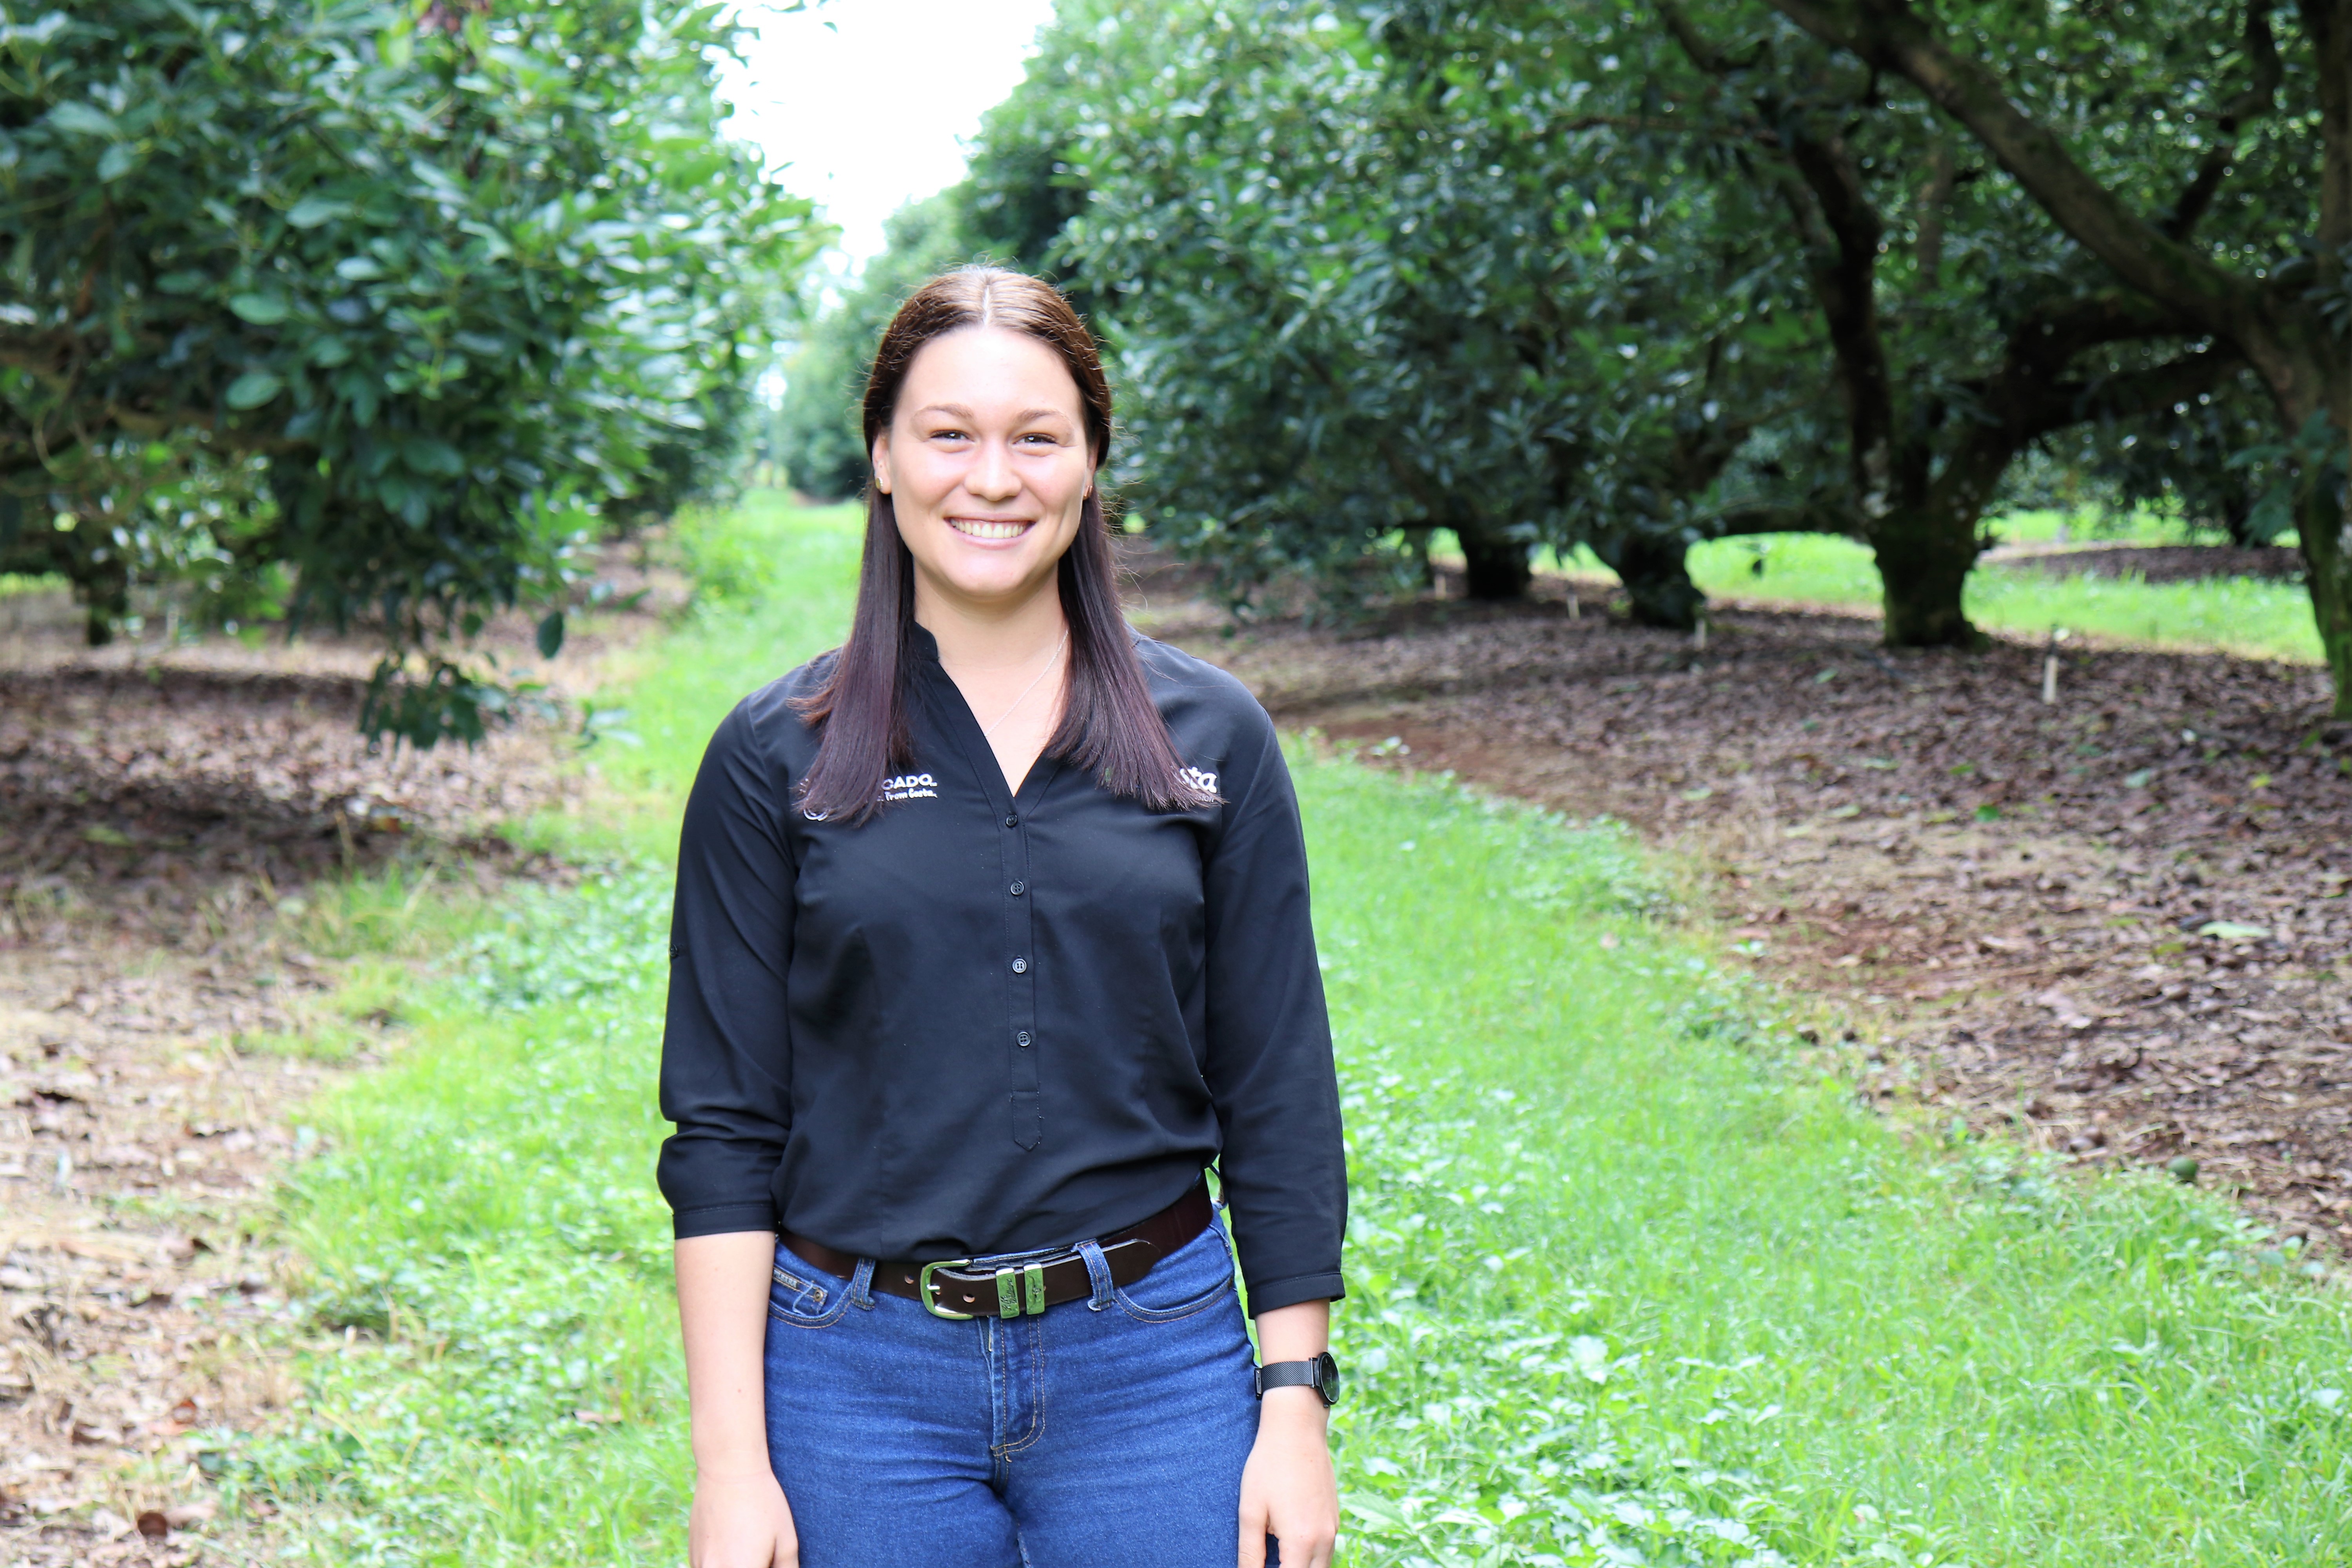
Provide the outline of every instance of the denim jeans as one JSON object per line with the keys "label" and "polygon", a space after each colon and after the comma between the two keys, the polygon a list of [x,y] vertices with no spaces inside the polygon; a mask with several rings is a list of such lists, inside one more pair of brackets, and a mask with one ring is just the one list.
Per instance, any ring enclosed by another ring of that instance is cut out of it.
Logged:
{"label": "denim jeans", "polygon": [[[1232,1258],[1222,1218],[1129,1289],[1115,1288],[1098,1247],[1084,1243],[1094,1296],[1014,1319],[940,1320],[912,1300],[870,1292],[871,1259],[846,1282],[778,1247],[765,1346],[765,1395],[770,1458],[800,1531],[802,1568],[868,1568],[880,1563],[950,1563],[965,1568],[1229,1568],[1237,1558],[1239,1481],[1258,1426],[1251,1352],[1234,1285]],[[981,1260],[994,1265],[1042,1255],[1023,1254]]]}

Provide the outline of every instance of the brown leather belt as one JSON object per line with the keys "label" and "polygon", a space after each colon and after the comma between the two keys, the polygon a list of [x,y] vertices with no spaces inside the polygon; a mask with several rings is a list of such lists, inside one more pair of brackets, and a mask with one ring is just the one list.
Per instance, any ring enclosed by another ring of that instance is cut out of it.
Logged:
{"label": "brown leather belt", "polygon": [[[936,1315],[948,1318],[1013,1317],[1041,1312],[1048,1307],[1091,1297],[1094,1286],[1085,1258],[1074,1248],[1026,1264],[971,1268],[970,1258],[925,1263],[907,1261],[877,1262],[871,1281],[871,1289],[919,1301]],[[1197,1237],[1212,1222],[1213,1211],[1204,1182],[1198,1182],[1171,1205],[1139,1223],[1097,1239],[1114,1283],[1122,1288],[1139,1280],[1160,1261]],[[780,1237],[795,1255],[846,1281],[855,1277],[857,1257],[786,1231]]]}

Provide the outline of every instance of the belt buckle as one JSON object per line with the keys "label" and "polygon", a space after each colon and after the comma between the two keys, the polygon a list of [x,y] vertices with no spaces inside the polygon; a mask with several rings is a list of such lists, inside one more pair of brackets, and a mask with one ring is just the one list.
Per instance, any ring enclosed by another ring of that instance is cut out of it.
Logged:
{"label": "belt buckle", "polygon": [[[998,1300],[997,1318],[1006,1319],[1040,1314],[1045,1310],[1045,1286],[1042,1264],[1034,1262],[1025,1265],[1000,1267],[993,1273]],[[969,1266],[971,1258],[940,1260],[922,1266],[918,1279],[919,1301],[930,1314],[947,1320],[968,1321],[979,1315],[957,1311],[938,1306],[932,1275],[939,1269]]]}
{"label": "belt buckle", "polygon": [[934,1272],[941,1268],[962,1267],[970,1263],[969,1258],[936,1261],[923,1265],[919,1272],[918,1285],[919,1300],[927,1310],[938,1318],[959,1321],[969,1321],[976,1315],[946,1309],[938,1305],[932,1278]]}

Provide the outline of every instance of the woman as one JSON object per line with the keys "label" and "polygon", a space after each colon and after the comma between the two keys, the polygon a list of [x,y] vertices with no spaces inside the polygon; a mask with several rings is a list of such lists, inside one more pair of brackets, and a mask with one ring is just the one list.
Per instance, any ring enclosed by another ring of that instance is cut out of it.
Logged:
{"label": "woman", "polygon": [[[863,410],[874,474],[857,606],[847,643],[747,699],[719,728],[691,795],[682,836],[662,1084],[662,1187],[672,1206],[698,1478],[689,1531],[694,1568],[822,1568],[898,1561],[1044,1568],[1313,1568],[1328,1561],[1338,1517],[1325,1430],[1346,1195],[1338,1104],[1295,800],[1271,722],[1236,681],[1125,626],[1097,477],[1110,453],[1111,399],[1090,334],[1055,289],[1004,270],[971,268],[931,280],[901,308],[878,349]],[[1232,1280],[1234,1240],[1266,1366],[1255,1372]],[[1237,1225],[1231,1242],[1202,1178],[1212,1163]]]}

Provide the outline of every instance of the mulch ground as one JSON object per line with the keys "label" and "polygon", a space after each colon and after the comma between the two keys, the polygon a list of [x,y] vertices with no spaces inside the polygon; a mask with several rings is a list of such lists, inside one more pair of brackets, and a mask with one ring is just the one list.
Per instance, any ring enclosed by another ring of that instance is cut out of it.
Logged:
{"label": "mulch ground", "polygon": [[2150,584],[2187,582],[2242,575],[2283,581],[2301,580],[2305,565],[2298,550],[2282,546],[2143,545],[2139,546],[2044,547],[1996,551],[1986,561],[1998,569],[2033,572],[2049,575],[2077,575],[2104,578],[2137,576]]}
{"label": "mulch ground", "polygon": [[[339,1067],[271,1051],[314,1019],[341,967],[303,950],[289,910],[320,878],[398,862],[488,891],[510,878],[561,876],[565,868],[515,852],[495,826],[572,802],[581,788],[557,715],[498,734],[481,748],[370,752],[353,730],[373,654],[363,643],[324,640],[251,650],[233,642],[79,648],[79,619],[59,597],[0,599],[0,1561],[13,1567],[256,1562],[250,1522],[212,1518],[201,1461],[220,1430],[258,1426],[297,1392],[280,1368],[294,1322],[292,1260],[269,1222],[269,1197],[284,1168],[310,1147],[300,1106],[341,1074],[380,1058],[371,1047]],[[629,615],[599,614],[548,673],[576,684],[591,679],[601,655],[646,632],[682,595],[616,557],[606,575],[654,593]],[[528,622],[493,628],[493,652],[532,663]]]}
{"label": "mulch ground", "polygon": [[1887,652],[1870,618],[1720,605],[1707,641],[1631,626],[1589,585],[1539,583],[1538,602],[1512,609],[1426,602],[1347,633],[1281,622],[1230,636],[1169,576],[1146,575],[1145,595],[1161,604],[1158,630],[1240,674],[1279,718],[1354,742],[1378,765],[1443,771],[1581,816],[1620,817],[1704,868],[1705,900],[1757,970],[1838,1005],[1861,1031],[1870,1092],[1948,1105],[1981,1122],[2002,1121],[2084,1163],[2200,1162],[2200,1181],[2233,1189],[2285,1231],[2343,1252],[2352,1245],[2352,726],[2330,723],[2324,671],[2211,655],[2069,647],[2046,705],[2042,650],[2000,640],[1983,654]]}

